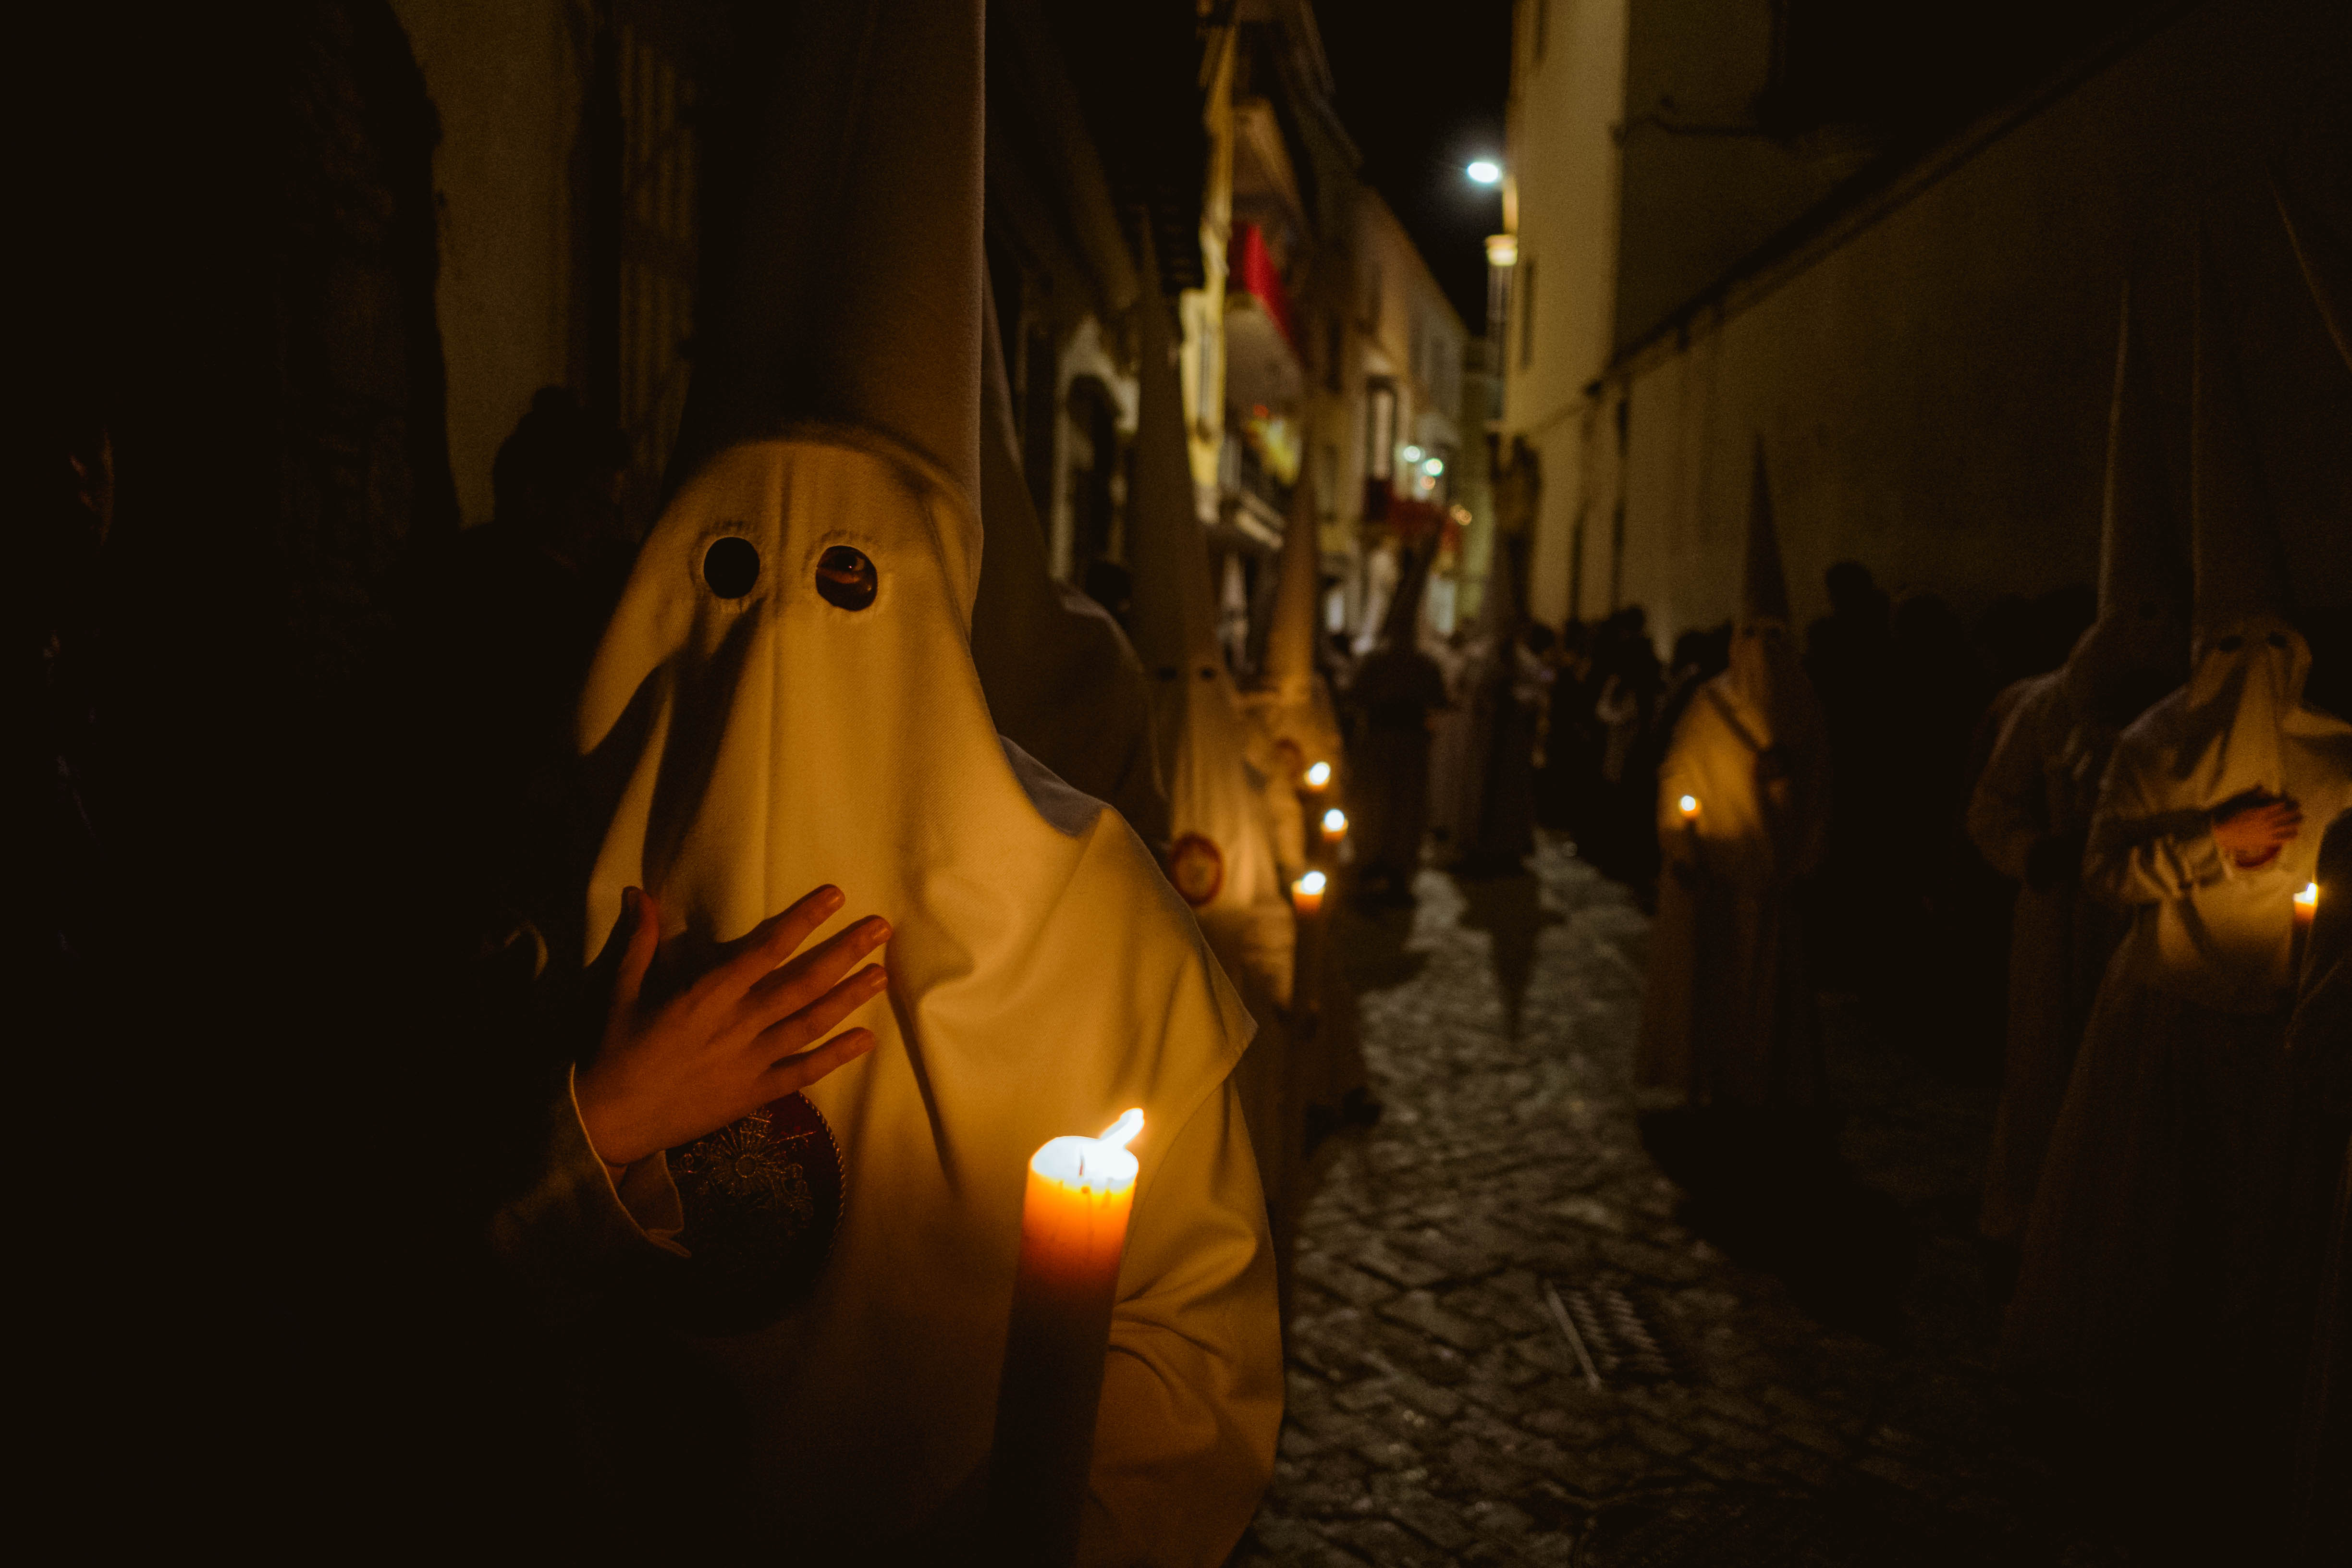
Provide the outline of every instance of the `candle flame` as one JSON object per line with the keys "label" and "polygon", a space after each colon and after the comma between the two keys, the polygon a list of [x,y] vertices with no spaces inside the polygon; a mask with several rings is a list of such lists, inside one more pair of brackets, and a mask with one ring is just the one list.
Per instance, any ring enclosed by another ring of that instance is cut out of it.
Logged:
{"label": "candle flame", "polygon": [[1695,795],[1685,794],[1678,798],[1678,808],[1685,817],[1696,816],[1700,809],[1700,803]]}
{"label": "candle flame", "polygon": [[1307,895],[1320,895],[1327,886],[1327,875],[1320,870],[1309,870],[1297,879],[1294,886],[1294,891]]}
{"label": "candle flame", "polygon": [[1342,809],[1335,807],[1325,812],[1322,820],[1323,832],[1328,837],[1336,837],[1344,836],[1348,828],[1348,820]]}
{"label": "candle flame", "polygon": [[1305,781],[1310,789],[1320,790],[1328,784],[1332,772],[1331,766],[1328,762],[1318,761],[1306,769]]}
{"label": "candle flame", "polygon": [[2294,901],[2304,908],[2315,910],[2319,900],[2319,888],[2315,881],[2306,883],[2305,888],[2294,895]]}
{"label": "candle flame", "polygon": [[1141,1131],[1144,1119],[1141,1108],[1129,1108],[1101,1135],[1099,1142],[1123,1150]]}

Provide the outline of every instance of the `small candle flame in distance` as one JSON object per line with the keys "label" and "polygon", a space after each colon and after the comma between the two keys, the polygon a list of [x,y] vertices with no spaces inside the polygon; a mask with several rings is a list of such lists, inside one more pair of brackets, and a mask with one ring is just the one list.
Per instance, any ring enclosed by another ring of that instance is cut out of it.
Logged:
{"label": "small candle flame in distance", "polygon": [[1294,891],[1310,896],[1322,894],[1328,883],[1326,874],[1320,870],[1309,870],[1297,879],[1294,886]]}
{"label": "small candle flame in distance", "polygon": [[1322,820],[1322,827],[1325,834],[1330,837],[1339,837],[1344,835],[1348,827],[1348,820],[1342,809],[1335,807],[1325,812]]}
{"label": "small candle flame in distance", "polygon": [[1328,784],[1331,775],[1331,765],[1326,761],[1318,761],[1306,769],[1305,781],[1310,789],[1320,790]]}
{"label": "small candle flame in distance", "polygon": [[1696,816],[1700,808],[1700,803],[1694,795],[1685,794],[1680,796],[1677,804],[1680,811],[1686,817]]}
{"label": "small candle flame in distance", "polygon": [[2319,900],[2319,889],[2316,881],[2306,883],[2305,888],[2294,895],[2294,902],[2306,909],[2315,909]]}

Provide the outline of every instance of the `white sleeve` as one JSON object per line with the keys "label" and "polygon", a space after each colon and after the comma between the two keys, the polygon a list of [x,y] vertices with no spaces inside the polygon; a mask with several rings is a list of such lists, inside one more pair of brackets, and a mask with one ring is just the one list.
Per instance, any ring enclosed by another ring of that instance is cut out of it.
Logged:
{"label": "white sleeve", "polygon": [[675,1238],[684,1225],[682,1203],[659,1152],[615,1174],[595,1153],[579,1114],[572,1079],[568,1074],[562,1091],[551,1099],[545,1154],[530,1187],[496,1210],[490,1225],[495,1251],[534,1284],[590,1283],[598,1274],[642,1264],[648,1255],[686,1256]]}
{"label": "white sleeve", "polygon": [[2031,852],[2050,832],[2047,789],[2044,780],[2039,693],[2029,692],[2008,715],[1969,801],[1965,824],[1981,857],[2000,875],[2012,881],[2024,881]]}
{"label": "white sleeve", "polygon": [[1213,1568],[1224,1562],[1251,1520],[1271,1476],[1282,1410],[1283,1367],[1274,1260],[1265,1202],[1234,1086],[1230,1077],[1185,1123],[1136,1204],[1112,1325],[1077,1561],[1087,1568]]}
{"label": "white sleeve", "polygon": [[2124,909],[2183,897],[2197,887],[2222,879],[2232,873],[2213,836],[2209,814],[2198,810],[2158,810],[2147,798],[2143,784],[2148,766],[2128,740],[2116,747],[2103,780],[2090,828],[2084,865],[2084,885],[2095,898]]}

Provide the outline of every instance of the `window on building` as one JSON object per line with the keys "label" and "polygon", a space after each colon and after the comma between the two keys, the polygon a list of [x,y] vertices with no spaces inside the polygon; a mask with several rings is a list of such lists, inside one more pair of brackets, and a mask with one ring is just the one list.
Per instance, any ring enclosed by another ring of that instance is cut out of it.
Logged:
{"label": "window on building", "polygon": [[1521,370],[1531,365],[1535,331],[1537,268],[1534,258],[1523,255],[1517,266],[1518,279],[1520,339],[1518,361]]}

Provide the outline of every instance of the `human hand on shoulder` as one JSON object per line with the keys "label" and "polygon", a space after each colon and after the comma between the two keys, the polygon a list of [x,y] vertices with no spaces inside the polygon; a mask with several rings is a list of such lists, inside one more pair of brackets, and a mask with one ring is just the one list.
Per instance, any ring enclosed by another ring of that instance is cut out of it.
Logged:
{"label": "human hand on shoulder", "polygon": [[2298,837],[2303,818],[2298,803],[2290,797],[2275,796],[2260,788],[2246,791],[2213,808],[2210,816],[2213,836],[2218,846],[2241,870],[2257,868],[2273,860],[2284,845]]}
{"label": "human hand on shoulder", "polygon": [[874,1047],[874,1034],[858,1026],[815,1044],[832,1026],[887,988],[887,973],[876,963],[850,974],[851,966],[888,940],[891,929],[879,916],[861,920],[796,959],[793,953],[844,901],[839,889],[818,888],[723,949],[713,966],[658,1001],[647,1002],[642,993],[659,945],[659,908],[650,893],[629,888],[612,942],[624,942],[600,1047],[578,1070],[574,1089],[583,1126],[601,1160],[620,1167],[706,1135],[768,1103],[805,1088]]}

